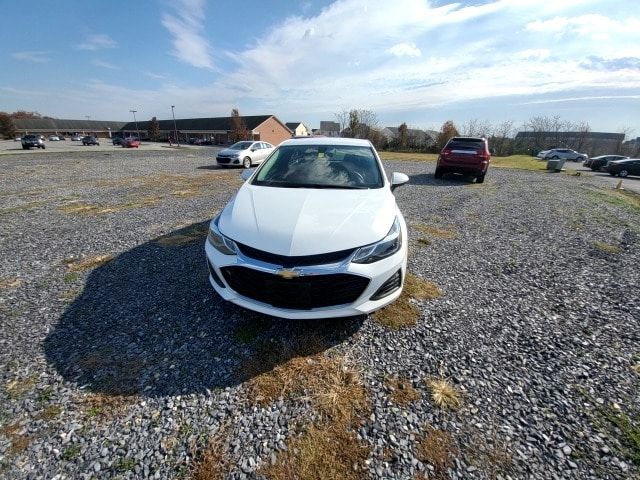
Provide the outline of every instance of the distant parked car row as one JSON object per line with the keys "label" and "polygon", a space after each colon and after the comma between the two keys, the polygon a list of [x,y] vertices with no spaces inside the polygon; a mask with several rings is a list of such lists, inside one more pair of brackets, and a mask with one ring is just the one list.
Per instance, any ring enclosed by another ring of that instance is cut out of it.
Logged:
{"label": "distant parked car row", "polygon": [[590,168],[594,171],[598,171],[612,161],[624,160],[629,158],[628,156],[618,155],[603,155],[595,157],[586,159],[583,163],[584,166]]}
{"label": "distant parked car row", "polygon": [[581,161],[588,159],[588,155],[576,151],[571,149],[565,148],[555,148],[553,149],[540,151],[537,155],[538,158],[546,160],[555,160],[562,159],[576,161],[576,162]]}

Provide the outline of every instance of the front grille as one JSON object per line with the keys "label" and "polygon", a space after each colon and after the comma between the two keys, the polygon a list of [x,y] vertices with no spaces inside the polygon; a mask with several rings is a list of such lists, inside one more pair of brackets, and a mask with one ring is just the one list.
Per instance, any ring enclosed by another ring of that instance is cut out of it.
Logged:
{"label": "front grille", "polygon": [[221,157],[217,157],[217,162],[220,163],[228,163],[230,162],[230,158]]}
{"label": "front grille", "polygon": [[268,263],[281,266],[285,268],[291,268],[299,266],[303,266],[320,265],[338,263],[348,258],[356,249],[351,249],[321,254],[302,256],[288,256],[280,255],[256,249],[240,243],[236,242],[236,244],[240,250],[245,256]]}
{"label": "front grille", "polygon": [[232,289],[241,295],[280,308],[305,310],[353,303],[357,300],[370,283],[368,278],[350,274],[336,274],[304,276],[288,279],[282,278],[274,274],[262,272],[247,267],[232,266],[221,269],[224,278]]}

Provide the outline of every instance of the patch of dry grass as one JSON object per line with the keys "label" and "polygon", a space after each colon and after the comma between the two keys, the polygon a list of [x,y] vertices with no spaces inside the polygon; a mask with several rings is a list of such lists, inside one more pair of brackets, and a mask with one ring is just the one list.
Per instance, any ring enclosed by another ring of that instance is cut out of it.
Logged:
{"label": "patch of dry grass", "polygon": [[381,160],[411,161],[422,161],[435,162],[439,156],[436,154],[429,153],[409,152],[397,152],[383,151],[379,153]]}
{"label": "patch of dry grass", "polygon": [[432,242],[430,239],[422,237],[421,237],[417,239],[417,241],[418,243],[425,246],[428,246],[432,244]]}
{"label": "patch of dry grass", "polygon": [[191,189],[185,189],[181,190],[176,190],[171,192],[171,195],[183,198],[189,197],[193,197],[201,195],[201,193],[202,192]]}
{"label": "patch of dry grass", "polygon": [[[362,411],[368,407],[368,398],[364,387],[357,372],[347,366],[342,358],[338,357],[330,358],[321,354],[307,356],[294,356],[274,366],[271,370],[256,375],[249,382],[249,388],[253,397],[260,403],[265,404],[273,401],[281,396],[287,398],[305,397],[309,398],[316,409],[325,417],[344,424],[350,424],[356,417],[358,412]],[[259,357],[256,361],[263,363],[264,357]],[[266,363],[274,364],[271,359]],[[279,348],[274,345],[273,349]]]}
{"label": "patch of dry grass", "polygon": [[457,231],[452,227],[437,227],[430,225],[422,223],[412,223],[411,227],[424,234],[428,235],[433,238],[446,239],[453,239],[457,237]]}
{"label": "patch of dry grass", "polygon": [[230,458],[225,451],[225,447],[220,435],[218,435],[208,443],[207,447],[199,455],[195,455],[196,459],[190,471],[190,478],[193,480],[223,480],[228,478],[231,468],[231,462]]}
{"label": "patch of dry grass", "polygon": [[21,430],[21,426],[17,423],[3,427],[0,431],[0,435],[1,434],[8,438],[11,443],[8,450],[8,453],[14,455],[19,454],[25,451],[31,443],[31,439],[26,435],[21,435],[17,433]]}
{"label": "patch of dry grass", "polygon": [[605,253],[612,254],[617,254],[621,252],[622,250],[620,247],[603,242],[599,241],[595,241],[593,245],[598,250]]}
{"label": "patch of dry grass", "polygon": [[21,204],[12,207],[0,208],[0,216],[9,214],[14,213],[26,212],[34,210],[46,204],[46,202],[42,200],[38,201],[33,201]]}
{"label": "patch of dry grass", "polygon": [[388,328],[395,329],[406,328],[415,326],[420,316],[420,311],[418,307],[412,300],[416,300],[421,301],[434,299],[439,297],[443,294],[435,283],[426,281],[415,275],[407,273],[405,280],[402,294],[397,300],[384,308],[373,313],[372,317],[375,321]]}
{"label": "patch of dry grass", "polygon": [[21,279],[16,277],[11,277],[13,278],[0,278],[0,289],[15,289],[19,287],[21,285],[22,281]]}
{"label": "patch of dry grass", "polygon": [[206,224],[197,224],[185,229],[173,232],[154,240],[159,244],[166,247],[172,247],[185,245],[203,239],[208,233],[208,225]]}
{"label": "patch of dry grass", "polygon": [[43,420],[51,420],[59,416],[62,411],[62,407],[59,405],[48,405],[43,411],[38,414],[36,418]]}
{"label": "patch of dry grass", "polygon": [[457,449],[454,440],[448,432],[428,426],[426,434],[419,443],[416,450],[417,456],[422,462],[430,464],[434,467],[434,474],[435,478],[442,479],[448,478],[447,469],[454,467],[454,460],[457,453]]}
{"label": "patch of dry grass", "polygon": [[114,256],[106,254],[108,255],[99,255],[88,257],[80,260],[70,259],[66,259],[62,262],[67,265],[68,270],[71,272],[81,272],[104,265],[112,260]]}
{"label": "patch of dry grass", "polygon": [[433,402],[438,408],[452,410],[458,410],[462,405],[461,392],[451,384],[449,380],[442,378],[434,378],[427,381],[427,385],[431,392],[431,397]]}
{"label": "patch of dry grass", "polygon": [[393,403],[401,405],[406,405],[421,398],[420,392],[414,388],[410,380],[405,378],[395,377],[388,377],[385,381],[385,387],[390,392],[389,397]]}
{"label": "patch of dry grass", "polygon": [[31,390],[34,386],[36,382],[36,377],[29,377],[27,378],[18,378],[8,381],[5,385],[5,390],[8,396],[12,398],[19,398],[25,393]]}
{"label": "patch of dry grass", "polygon": [[109,418],[115,416],[121,415],[132,405],[138,401],[138,398],[134,396],[116,395],[111,395],[99,393],[89,393],[81,397],[79,401],[85,413],[88,417],[100,417]]}
{"label": "patch of dry grass", "polygon": [[484,435],[474,434],[465,450],[465,454],[469,457],[470,463],[483,471],[489,480],[494,480],[498,478],[503,478],[508,474],[512,473],[513,460],[508,447],[494,435],[489,436],[487,440]]}
{"label": "patch of dry grass", "polygon": [[133,209],[155,206],[162,200],[162,196],[143,196],[141,197],[132,197],[129,201],[122,203],[107,205],[85,202],[76,200],[60,205],[57,209],[63,213],[73,215],[79,215],[94,216],[122,211],[122,210]]}
{"label": "patch of dry grass", "polygon": [[312,425],[302,434],[289,439],[287,451],[279,453],[276,465],[269,465],[261,469],[261,473],[270,479],[287,480],[307,479],[338,480],[356,480],[370,478],[365,469],[365,462],[369,455],[369,447],[358,440],[354,432],[345,429],[342,425],[331,424]]}

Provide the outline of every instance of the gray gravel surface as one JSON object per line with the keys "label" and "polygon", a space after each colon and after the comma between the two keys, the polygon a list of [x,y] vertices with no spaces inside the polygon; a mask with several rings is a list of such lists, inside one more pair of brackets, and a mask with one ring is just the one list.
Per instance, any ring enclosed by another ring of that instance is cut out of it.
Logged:
{"label": "gray gravel surface", "polygon": [[[456,459],[445,475],[451,478],[621,479],[640,478],[622,431],[607,420],[613,413],[640,423],[640,375],[632,368],[640,362],[639,252],[640,211],[610,196],[592,178],[492,168],[482,186],[458,177],[435,181],[431,162],[386,162],[387,171],[403,171],[411,182],[395,191],[410,229],[409,271],[440,286],[443,296],[420,304],[421,318],[415,327],[393,332],[368,318],[313,322],[290,322],[267,318],[223,302],[208,285],[202,238],[179,246],[163,245],[157,237],[200,231],[240,186],[239,171],[217,170],[210,150],[192,152],[131,152],[3,156],[0,160],[0,468],[1,478],[172,478],[188,476],[194,457],[221,431],[233,463],[230,478],[256,478],[260,466],[271,463],[300,425],[313,422],[317,415],[306,400],[281,399],[261,407],[248,395],[242,366],[265,341],[292,342],[320,334],[326,354],[344,354],[362,373],[373,408],[356,433],[370,447],[369,478],[414,478],[419,474],[431,475],[434,467],[418,460],[417,443],[427,425],[450,432],[456,446]],[[446,377],[463,392],[463,407],[453,413],[433,405],[425,382],[432,377]],[[396,375],[410,379],[421,398],[404,406],[392,403],[384,378]],[[455,238],[431,238],[429,246],[419,242],[417,223],[450,229]],[[87,269],[73,268],[79,260],[109,254],[113,260]],[[602,243],[616,248],[605,252]]]}

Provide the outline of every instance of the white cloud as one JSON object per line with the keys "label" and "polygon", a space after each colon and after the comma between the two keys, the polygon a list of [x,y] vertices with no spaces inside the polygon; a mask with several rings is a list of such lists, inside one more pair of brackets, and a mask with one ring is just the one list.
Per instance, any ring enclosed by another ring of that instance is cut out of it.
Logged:
{"label": "white cloud", "polygon": [[100,49],[114,48],[117,44],[109,35],[103,34],[92,34],[88,35],[83,43],[79,44],[77,48],[85,50],[94,51]]}
{"label": "white cloud", "polygon": [[634,18],[630,18],[620,21],[613,19],[601,14],[586,14],[581,16],[571,17],[563,17],[557,16],[553,18],[545,20],[536,20],[531,22],[526,25],[526,30],[533,32],[561,35],[577,35],[590,36],[595,39],[605,40],[610,38],[611,35],[636,32],[640,29],[640,19]]}
{"label": "white cloud", "polygon": [[95,66],[97,66],[102,68],[111,69],[117,69],[121,68],[111,63],[97,59],[95,59],[90,62]]}
{"label": "white cloud", "polygon": [[17,60],[34,62],[37,63],[42,63],[47,62],[51,59],[47,56],[49,52],[41,51],[22,51],[20,52],[16,52],[12,53],[12,57]]}
{"label": "white cloud", "polygon": [[400,43],[396,44],[388,49],[387,48],[387,52],[397,57],[409,56],[410,57],[416,57],[421,56],[422,53],[420,49],[416,47],[416,43],[410,42],[412,43]]}
{"label": "white cloud", "polygon": [[205,17],[203,0],[178,0],[172,4],[172,12],[163,14],[162,19],[162,24],[169,31],[173,38],[173,48],[172,54],[184,62],[198,68],[213,68],[213,61],[208,41],[202,35]]}

